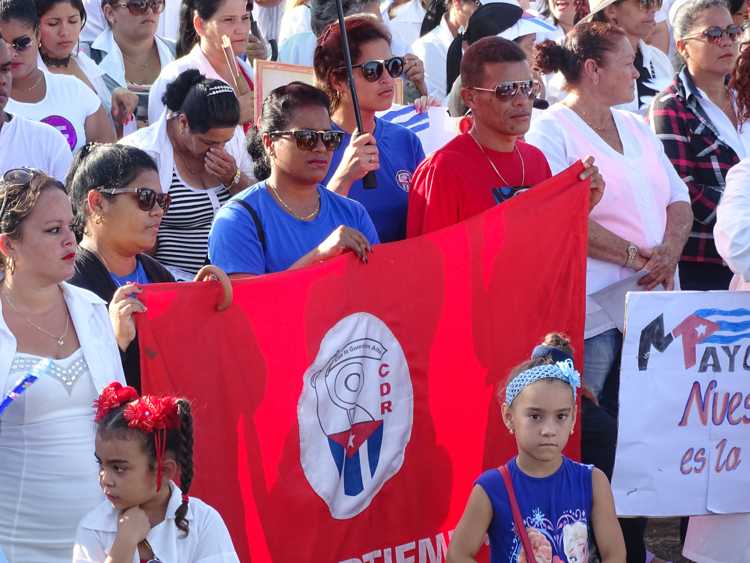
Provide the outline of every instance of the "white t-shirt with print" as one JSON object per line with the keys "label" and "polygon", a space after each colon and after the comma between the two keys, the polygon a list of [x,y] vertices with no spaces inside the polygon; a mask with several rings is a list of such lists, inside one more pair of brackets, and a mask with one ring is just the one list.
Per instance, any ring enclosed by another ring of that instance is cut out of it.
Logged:
{"label": "white t-shirt with print", "polygon": [[28,167],[39,169],[58,180],[64,183],[72,158],[68,144],[62,134],[49,125],[32,121],[13,114],[11,120],[4,123],[0,129],[0,175],[13,168]]}
{"label": "white t-shirt with print", "polygon": [[64,135],[70,148],[73,152],[86,143],[85,124],[86,119],[97,111],[102,105],[98,96],[87,86],[77,78],[73,76],[52,74],[45,73],[46,93],[43,99],[36,103],[27,103],[9,99],[5,111],[9,113],[20,115],[28,119],[49,124]]}

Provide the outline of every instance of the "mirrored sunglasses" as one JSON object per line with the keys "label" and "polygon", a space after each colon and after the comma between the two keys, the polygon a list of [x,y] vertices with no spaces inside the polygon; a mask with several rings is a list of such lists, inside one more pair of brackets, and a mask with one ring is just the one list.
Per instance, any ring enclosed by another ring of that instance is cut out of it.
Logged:
{"label": "mirrored sunglasses", "polygon": [[135,195],[139,208],[144,211],[151,211],[157,203],[165,214],[168,210],[171,202],[171,198],[170,194],[158,193],[151,188],[143,187],[137,188],[103,189],[99,189],[100,192],[111,196],[128,193]]}
{"label": "mirrored sunglasses", "polygon": [[402,57],[393,57],[385,60],[372,60],[352,66],[352,68],[360,68],[364,79],[370,82],[378,81],[382,76],[385,69],[392,78],[397,78],[403,74],[405,66],[405,59]]}
{"label": "mirrored sunglasses", "polygon": [[540,93],[540,85],[538,81],[534,80],[529,80],[525,81],[507,81],[501,82],[493,89],[474,87],[470,88],[474,90],[494,93],[497,98],[502,101],[508,101],[519,95],[528,98],[534,98]]}
{"label": "mirrored sunglasses", "polygon": [[716,44],[720,43],[725,36],[733,43],[738,41],[744,30],[739,25],[731,24],[723,29],[718,26],[712,26],[705,29],[700,33],[700,36],[704,37],[708,42]]}
{"label": "mirrored sunglasses", "polygon": [[138,16],[145,15],[150,8],[153,14],[159,14],[165,9],[165,0],[129,0],[126,2],[118,2],[116,6],[127,8],[131,15]]}
{"label": "mirrored sunglasses", "polygon": [[344,135],[342,131],[324,130],[318,131],[310,129],[296,129],[298,130],[276,131],[270,133],[271,137],[278,136],[286,136],[290,135],[294,137],[297,147],[302,150],[311,151],[316,147],[321,140],[326,150],[333,151],[337,149],[341,143]]}

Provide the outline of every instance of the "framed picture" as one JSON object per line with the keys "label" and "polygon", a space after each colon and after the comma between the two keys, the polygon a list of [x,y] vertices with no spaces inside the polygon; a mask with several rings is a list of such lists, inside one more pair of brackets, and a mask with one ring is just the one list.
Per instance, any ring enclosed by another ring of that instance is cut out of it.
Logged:
{"label": "framed picture", "polygon": [[[312,67],[256,59],[254,63],[255,73],[254,107],[256,116],[260,115],[263,101],[268,94],[277,87],[296,81],[314,85],[314,71]],[[404,84],[402,80],[395,80],[394,104],[403,104],[404,90]]]}

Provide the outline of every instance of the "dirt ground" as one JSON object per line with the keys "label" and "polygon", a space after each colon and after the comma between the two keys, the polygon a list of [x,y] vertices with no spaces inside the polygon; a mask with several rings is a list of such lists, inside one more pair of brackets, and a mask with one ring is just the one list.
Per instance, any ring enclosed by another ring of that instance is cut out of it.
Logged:
{"label": "dirt ground", "polygon": [[673,563],[692,563],[692,561],[681,556],[680,535],[680,518],[663,518],[661,519],[650,519],[648,525],[646,536],[646,540],[647,548],[657,556],[665,561],[670,561]]}

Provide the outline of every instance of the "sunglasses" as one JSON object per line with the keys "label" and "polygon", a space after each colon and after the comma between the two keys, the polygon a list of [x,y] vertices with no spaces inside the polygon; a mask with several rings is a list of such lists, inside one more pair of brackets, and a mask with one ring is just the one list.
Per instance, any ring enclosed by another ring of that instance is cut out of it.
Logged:
{"label": "sunglasses", "polygon": [[723,29],[718,26],[712,26],[705,29],[698,34],[685,37],[685,39],[690,39],[705,38],[708,43],[719,44],[725,36],[727,38],[732,42],[737,42],[743,32],[743,28],[735,24],[731,24]]}
{"label": "sunglasses", "polygon": [[33,41],[32,37],[24,35],[16,38],[12,40],[9,44],[12,49],[18,53],[21,53],[27,50]]}
{"label": "sunglasses", "polygon": [[139,208],[143,211],[149,212],[158,204],[161,209],[166,213],[171,203],[171,195],[163,193],[158,193],[150,188],[141,187],[137,188],[104,189],[98,190],[102,193],[112,196],[127,193],[135,194]]}
{"label": "sunglasses", "polygon": [[37,174],[42,173],[40,170],[34,168],[22,167],[20,168],[15,168],[7,170],[3,175],[2,180],[5,183],[13,185],[27,185],[32,181]]}
{"label": "sunglasses", "polygon": [[371,60],[360,64],[352,65],[352,68],[360,68],[364,79],[370,82],[378,81],[382,76],[385,69],[392,78],[397,78],[403,74],[405,65],[405,61],[404,57],[394,57],[384,60]]}
{"label": "sunglasses", "polygon": [[298,130],[276,131],[270,133],[270,137],[292,135],[293,136],[299,149],[307,151],[313,151],[317,146],[320,140],[327,151],[333,151],[337,149],[343,140],[343,132],[330,130],[326,130],[318,131],[310,129],[296,129]]}
{"label": "sunglasses", "polygon": [[[7,170],[2,177],[2,182],[9,186],[28,186],[33,180],[37,174],[43,174],[43,172],[37,169],[25,167],[20,168],[15,168]],[[0,220],[2,219],[9,201],[9,198],[6,192],[0,207]]]}
{"label": "sunglasses", "polygon": [[497,98],[502,101],[509,101],[513,98],[519,95],[530,99],[536,97],[540,91],[540,85],[538,81],[534,80],[528,80],[524,81],[507,81],[501,82],[493,89],[475,87],[471,87],[472,90],[490,92],[494,93]]}
{"label": "sunglasses", "polygon": [[126,2],[121,2],[117,3],[117,7],[126,7],[129,11],[131,15],[138,16],[145,15],[150,8],[153,14],[159,14],[165,9],[165,0],[129,0]]}

